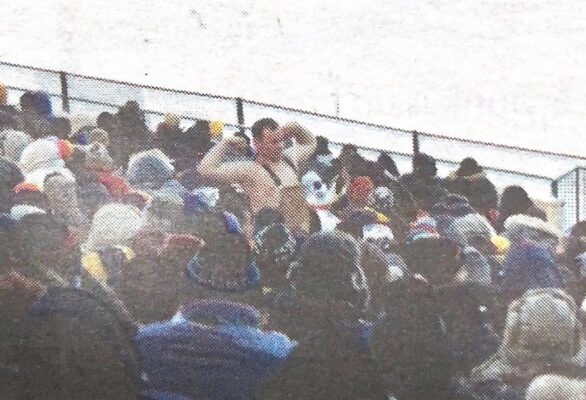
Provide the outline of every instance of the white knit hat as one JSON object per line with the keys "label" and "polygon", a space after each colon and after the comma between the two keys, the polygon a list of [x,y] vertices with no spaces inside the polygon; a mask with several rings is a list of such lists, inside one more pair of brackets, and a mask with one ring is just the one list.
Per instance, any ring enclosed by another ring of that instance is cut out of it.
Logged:
{"label": "white knit hat", "polygon": [[69,142],[52,137],[37,140],[29,144],[22,152],[19,162],[19,166],[23,174],[26,175],[40,168],[56,168],[65,166],[63,159],[68,157],[72,150],[72,146]]}
{"label": "white knit hat", "polygon": [[526,400],[586,400],[586,381],[577,380],[562,376],[552,375],[544,375],[534,379],[526,391]]}
{"label": "white knit hat", "polygon": [[64,177],[68,181],[72,183],[76,182],[75,176],[73,175],[71,171],[63,166],[57,166],[51,167],[41,168],[37,169],[30,173],[25,176],[25,182],[33,184],[37,186],[41,192],[44,191],[44,185],[46,177],[53,174],[58,174]]}
{"label": "white knit hat", "polygon": [[87,241],[82,246],[83,252],[98,250],[105,247],[120,245],[126,245],[136,234],[139,230],[141,225],[141,212],[137,207],[124,204],[109,204],[100,208],[95,214],[93,218],[92,225]]}

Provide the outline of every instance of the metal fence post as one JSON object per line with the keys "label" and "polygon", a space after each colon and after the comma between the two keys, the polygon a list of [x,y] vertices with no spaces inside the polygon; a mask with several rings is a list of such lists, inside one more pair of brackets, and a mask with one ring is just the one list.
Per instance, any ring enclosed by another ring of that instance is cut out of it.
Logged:
{"label": "metal fence post", "polygon": [[62,72],[59,72],[61,84],[61,88],[62,106],[63,111],[68,113],[70,111],[69,102],[68,92],[67,75],[65,72],[61,71]]}
{"label": "metal fence post", "polygon": [[239,97],[235,99],[237,100],[236,101],[237,121],[240,128],[240,134],[244,134],[245,133],[245,129],[244,124],[245,124],[243,107],[243,102],[242,98]]}
{"label": "metal fence post", "polygon": [[576,168],[576,179],[575,183],[576,201],[576,218],[575,223],[579,223],[580,219],[581,212],[580,207],[580,168]]}
{"label": "metal fence post", "polygon": [[420,151],[419,144],[419,133],[416,131],[412,131],[412,141],[413,151],[413,155],[418,155]]}

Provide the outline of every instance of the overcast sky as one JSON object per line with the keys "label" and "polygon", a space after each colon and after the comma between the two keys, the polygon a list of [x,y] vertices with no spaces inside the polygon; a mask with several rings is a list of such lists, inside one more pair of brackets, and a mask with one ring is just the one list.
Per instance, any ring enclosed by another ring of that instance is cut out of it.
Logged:
{"label": "overcast sky", "polygon": [[339,98],[339,115],[403,128],[586,155],[582,131],[586,125],[586,2],[579,0],[552,1],[544,0],[379,0],[368,2],[298,0],[294,2],[260,1],[158,1],[150,0],[102,1],[38,0],[16,1],[2,1],[2,22],[0,26],[0,60],[154,85],[241,97],[327,113],[336,114],[336,95]]}

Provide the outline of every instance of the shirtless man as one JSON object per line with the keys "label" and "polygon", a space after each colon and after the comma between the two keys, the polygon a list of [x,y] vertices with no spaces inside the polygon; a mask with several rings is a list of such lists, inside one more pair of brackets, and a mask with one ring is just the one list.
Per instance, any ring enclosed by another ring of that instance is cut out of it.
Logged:
{"label": "shirtless man", "polygon": [[[255,160],[225,162],[226,156],[235,150],[245,152],[248,146],[245,140],[239,137],[231,137],[226,139],[209,151],[198,166],[198,172],[203,176],[221,183],[238,183],[246,193],[250,202],[251,212],[255,215],[264,208],[278,209],[281,198],[281,189],[300,185],[298,173],[303,165],[310,159],[316,148],[316,139],[310,132],[299,124],[294,122],[288,123],[280,127],[273,119],[266,118],[255,122],[251,128],[255,153]],[[295,139],[296,144],[285,152],[283,143],[290,138]]]}

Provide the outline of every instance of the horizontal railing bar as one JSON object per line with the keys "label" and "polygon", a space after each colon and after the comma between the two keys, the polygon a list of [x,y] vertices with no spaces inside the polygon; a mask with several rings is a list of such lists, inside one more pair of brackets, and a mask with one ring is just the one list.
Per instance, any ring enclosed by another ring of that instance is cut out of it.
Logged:
{"label": "horizontal railing bar", "polygon": [[[581,156],[550,151],[526,148],[518,146],[494,143],[462,138],[453,137],[441,134],[436,134],[405,129],[336,116],[284,106],[246,99],[242,99],[245,103],[307,115],[348,123],[409,134],[416,133],[424,137],[434,138],[438,139],[491,147],[525,152],[558,157],[582,160],[586,160],[586,156]],[[236,97],[231,97],[190,91],[166,88],[157,86],[137,84],[105,78],[94,77],[72,73],[66,73],[69,75],[89,79],[157,90],[176,93],[219,99],[236,101]],[[53,70],[0,61],[0,64],[27,69],[53,73],[60,73],[60,71]],[[29,89],[14,88],[18,90],[27,90]]]}

